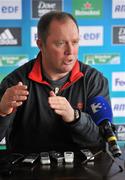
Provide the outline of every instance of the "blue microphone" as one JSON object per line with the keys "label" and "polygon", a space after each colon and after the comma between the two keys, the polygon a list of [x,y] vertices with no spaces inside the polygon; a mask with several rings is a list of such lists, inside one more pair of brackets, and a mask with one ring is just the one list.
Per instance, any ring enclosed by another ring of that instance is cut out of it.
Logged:
{"label": "blue microphone", "polygon": [[95,123],[97,125],[98,125],[102,134],[109,146],[109,149],[113,156],[115,157],[119,157],[121,155],[121,151],[120,148],[117,143],[117,139],[115,133],[115,127],[112,123],[113,115],[111,107],[108,102],[104,99],[105,98],[101,96],[97,96],[88,100],[87,105],[87,113],[90,114],[90,115],[92,119]]}

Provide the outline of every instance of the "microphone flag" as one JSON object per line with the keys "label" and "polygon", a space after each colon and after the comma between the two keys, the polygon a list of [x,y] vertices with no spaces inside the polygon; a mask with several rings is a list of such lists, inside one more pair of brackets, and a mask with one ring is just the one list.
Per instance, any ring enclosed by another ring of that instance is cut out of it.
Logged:
{"label": "microphone flag", "polygon": [[109,123],[112,123],[113,116],[111,107],[107,101],[105,100],[103,96],[98,96],[94,97],[88,100],[87,105],[87,113],[90,114],[93,120],[96,124],[97,125],[99,125],[103,120],[107,120],[111,122]]}

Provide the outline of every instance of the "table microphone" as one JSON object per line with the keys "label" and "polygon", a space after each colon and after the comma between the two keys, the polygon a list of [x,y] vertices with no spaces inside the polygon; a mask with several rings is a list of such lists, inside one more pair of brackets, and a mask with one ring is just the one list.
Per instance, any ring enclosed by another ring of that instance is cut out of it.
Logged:
{"label": "table microphone", "polygon": [[[85,160],[80,164],[84,165],[87,164],[90,160],[96,157],[105,151],[103,150],[101,150],[97,152],[87,159]],[[107,153],[116,165],[119,167],[121,173],[124,169],[123,168],[117,161],[114,157],[113,155],[112,157],[112,155],[109,151],[107,147],[106,150]]]}
{"label": "table microphone", "polygon": [[[97,153],[93,154],[88,158],[82,162],[82,166],[83,165],[87,163],[91,160],[95,158],[97,156],[103,152],[103,150],[98,151]],[[82,151],[81,150],[81,152],[82,152]]]}
{"label": "table microphone", "polygon": [[87,103],[87,112],[91,117],[94,122],[98,125],[101,133],[104,138],[108,144],[109,149],[113,156],[115,157],[119,157],[122,153],[118,144],[117,145],[117,140],[115,132],[114,125],[112,123],[113,116],[111,107],[110,106],[106,100],[101,96],[96,96],[96,97],[89,99]]}

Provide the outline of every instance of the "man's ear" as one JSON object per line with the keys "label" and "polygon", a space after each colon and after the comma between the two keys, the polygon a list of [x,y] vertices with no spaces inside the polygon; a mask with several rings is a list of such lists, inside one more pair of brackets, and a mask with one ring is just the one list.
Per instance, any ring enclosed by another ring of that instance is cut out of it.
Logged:
{"label": "man's ear", "polygon": [[41,39],[37,39],[37,42],[36,40],[37,46],[40,48],[38,49],[43,49],[43,44]]}

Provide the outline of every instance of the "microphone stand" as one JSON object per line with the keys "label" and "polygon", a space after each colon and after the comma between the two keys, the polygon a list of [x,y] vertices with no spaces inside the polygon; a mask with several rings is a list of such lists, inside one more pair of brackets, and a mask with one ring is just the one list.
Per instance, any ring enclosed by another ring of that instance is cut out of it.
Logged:
{"label": "microphone stand", "polygon": [[86,163],[92,159],[94,157],[95,157],[103,152],[103,150],[102,150],[98,151],[98,152],[94,154],[90,157],[82,162],[82,165],[86,164]]}
{"label": "microphone stand", "polygon": [[109,156],[118,167],[119,167],[120,171],[120,172],[124,171],[123,167],[120,165],[111,153],[108,148],[108,145],[106,143],[106,151]]}
{"label": "microphone stand", "polygon": [[[123,168],[112,155],[108,149],[108,145],[106,143],[106,151],[109,156],[118,167],[119,167],[121,173],[124,169]],[[99,151],[91,156],[91,157],[83,161],[81,164],[84,165],[92,159],[92,158],[97,156],[103,152],[105,151],[101,150]]]}

